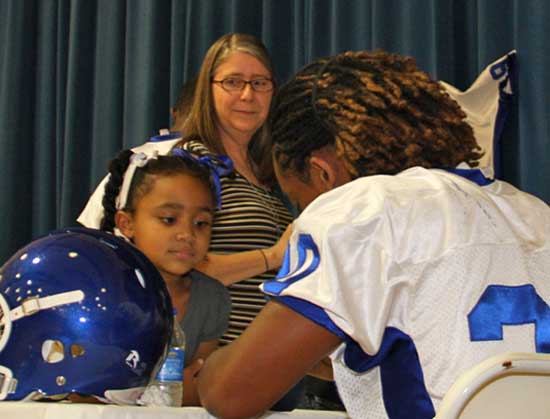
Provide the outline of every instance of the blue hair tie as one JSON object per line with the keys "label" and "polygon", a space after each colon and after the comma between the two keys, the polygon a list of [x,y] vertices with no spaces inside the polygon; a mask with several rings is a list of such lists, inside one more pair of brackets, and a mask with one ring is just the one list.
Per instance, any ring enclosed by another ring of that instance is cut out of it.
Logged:
{"label": "blue hair tie", "polygon": [[212,176],[216,194],[216,205],[217,209],[222,209],[221,188],[221,182],[220,177],[227,176],[234,171],[234,165],[232,161],[228,156],[220,155],[207,155],[200,157],[198,157],[192,153],[179,147],[172,149],[172,155],[192,160],[197,162],[201,165],[208,168]]}

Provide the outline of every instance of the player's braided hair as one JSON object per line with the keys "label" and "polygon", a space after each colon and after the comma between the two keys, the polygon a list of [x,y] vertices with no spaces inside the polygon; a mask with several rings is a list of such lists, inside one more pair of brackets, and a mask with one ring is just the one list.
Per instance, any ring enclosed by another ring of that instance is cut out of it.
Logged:
{"label": "player's braided hair", "polygon": [[[172,176],[183,173],[202,181],[211,193],[213,202],[216,202],[216,190],[211,178],[211,174],[209,169],[195,160],[173,155],[163,155],[148,161],[145,166],[136,168],[128,194],[125,210],[132,213],[138,200],[152,189],[156,176]],[[115,226],[116,200],[121,188],[126,170],[129,166],[130,158],[134,153],[130,150],[122,150],[109,164],[109,179],[105,186],[105,190],[102,202],[104,213],[100,226],[100,230],[112,232]]]}
{"label": "player's braided hair", "polygon": [[395,174],[411,166],[436,167],[454,167],[463,161],[475,167],[482,155],[481,150],[474,137],[472,128],[464,121],[465,114],[454,100],[444,91],[442,86],[417,68],[413,58],[392,54],[382,51],[370,52],[345,52],[332,57],[318,60],[307,66],[281,88],[275,100],[272,127],[274,156],[283,170],[291,169],[303,178],[307,178],[307,160],[313,151],[328,145],[334,145],[340,157],[353,177],[375,174]]}

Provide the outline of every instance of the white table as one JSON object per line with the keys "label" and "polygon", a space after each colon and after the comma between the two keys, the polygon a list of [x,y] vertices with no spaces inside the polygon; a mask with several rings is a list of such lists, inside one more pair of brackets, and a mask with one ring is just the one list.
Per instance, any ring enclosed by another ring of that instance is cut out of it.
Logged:
{"label": "white table", "polygon": [[[199,407],[167,408],[107,405],[46,402],[0,402],[0,419],[210,419],[215,418]],[[267,412],[261,419],[346,419],[350,418],[343,412],[308,410],[297,409],[291,412]]]}

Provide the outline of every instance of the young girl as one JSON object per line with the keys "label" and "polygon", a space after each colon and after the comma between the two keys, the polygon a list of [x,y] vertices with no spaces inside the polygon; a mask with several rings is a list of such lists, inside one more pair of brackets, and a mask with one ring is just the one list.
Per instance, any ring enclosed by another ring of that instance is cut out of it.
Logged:
{"label": "young girl", "polygon": [[230,306],[230,299],[226,288],[219,282],[194,270],[195,266],[205,259],[209,246],[214,211],[218,202],[217,190],[218,174],[210,170],[208,163],[180,150],[177,155],[160,156],[156,154],[134,153],[130,150],[124,150],[109,165],[110,178],[105,187],[105,194],[103,199],[104,215],[101,225],[101,230],[113,232],[128,239],[150,259],[160,272],[165,281],[180,323],[186,335],[186,344],[183,405],[197,405],[199,401],[195,388],[194,377],[207,357],[216,349],[218,339],[227,329]]}

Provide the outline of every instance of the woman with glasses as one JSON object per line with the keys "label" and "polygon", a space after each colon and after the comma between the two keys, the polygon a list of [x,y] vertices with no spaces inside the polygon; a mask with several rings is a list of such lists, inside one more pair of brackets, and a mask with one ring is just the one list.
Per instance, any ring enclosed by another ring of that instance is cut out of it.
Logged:
{"label": "woman with glasses", "polygon": [[209,258],[198,269],[228,285],[232,298],[232,310],[229,329],[222,342],[227,343],[239,336],[264,305],[265,299],[257,287],[266,280],[273,278],[282,261],[287,237],[275,245],[291,221],[292,216],[275,192],[276,184],[272,167],[267,120],[275,87],[271,62],[266,48],[257,37],[246,34],[230,33],[219,38],[207,51],[196,81],[194,98],[186,119],[176,129],[183,133],[183,139],[177,146],[199,155],[226,155],[233,161],[234,169],[230,175],[221,178],[222,206],[215,214]]}
{"label": "woman with glasses", "polygon": [[[267,121],[275,88],[271,61],[266,48],[257,37],[245,34],[231,33],[220,37],[207,51],[196,80],[194,97],[186,118],[181,125],[173,128],[183,133],[183,139],[177,146],[199,155],[226,155],[233,161],[234,169],[230,175],[221,178],[221,206],[215,214],[209,253],[207,259],[198,269],[228,285],[232,303],[228,332],[222,338],[222,343],[229,343],[241,334],[265,305],[265,298],[258,288],[260,284],[274,277],[282,261],[290,230],[283,234],[292,220],[292,216],[276,192],[277,188],[272,165],[270,146],[270,133]],[[289,410],[296,404],[299,391],[295,391],[279,402],[275,409]]]}

